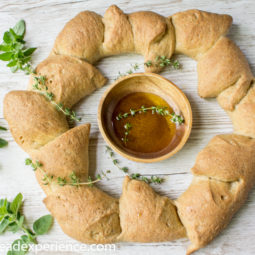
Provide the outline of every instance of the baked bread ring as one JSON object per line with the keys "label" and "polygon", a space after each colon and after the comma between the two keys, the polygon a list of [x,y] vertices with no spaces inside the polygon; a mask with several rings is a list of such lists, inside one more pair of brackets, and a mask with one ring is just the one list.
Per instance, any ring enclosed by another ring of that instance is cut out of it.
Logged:
{"label": "baked bread ring", "polygon": [[[234,134],[221,135],[215,136],[199,154],[192,170],[194,177],[190,187],[175,201],[156,194],[148,184],[125,177],[123,191],[120,200],[111,197],[95,187],[82,186],[78,187],[61,187],[55,184],[43,185],[41,172],[36,172],[38,181],[46,194],[45,205],[56,219],[66,234],[82,242],[89,243],[106,243],[119,241],[148,242],[168,241],[187,236],[192,243],[187,252],[189,254],[206,245],[227,225],[234,214],[245,200],[255,181],[255,96],[254,79],[246,59],[238,47],[225,36],[232,22],[230,15],[221,15],[195,10],[190,10],[178,13],[166,18],[152,12],[138,12],[127,15],[115,5],[108,8],[104,17],[89,11],[82,12],[67,23],[56,39],[53,49],[49,57],[37,66],[36,73],[49,77],[46,84],[56,96],[57,103],[61,102],[67,107],[71,107],[82,98],[105,84],[106,80],[92,64],[106,56],[133,52],[144,55],[145,61],[155,59],[159,54],[170,58],[173,53],[180,53],[191,57],[198,61],[198,92],[201,97],[217,97],[219,104],[230,116],[234,125]],[[85,124],[69,130],[65,117],[59,112],[39,93],[32,91],[12,91],[4,98],[4,115],[9,124],[14,139],[33,159],[42,162],[47,174],[64,178],[69,176],[74,169],[77,176],[85,182],[88,177],[88,148],[90,124]],[[162,67],[145,67],[146,71],[159,72]],[[27,89],[31,90],[31,80]]]}

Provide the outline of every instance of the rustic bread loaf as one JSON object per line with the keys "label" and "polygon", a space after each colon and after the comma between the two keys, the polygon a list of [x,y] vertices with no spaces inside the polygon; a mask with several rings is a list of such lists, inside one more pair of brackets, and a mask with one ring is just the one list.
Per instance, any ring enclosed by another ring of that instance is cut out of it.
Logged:
{"label": "rustic bread loaf", "polygon": [[222,15],[196,10],[188,10],[186,11],[177,13],[172,16],[172,21],[175,29],[176,41],[175,52],[187,55],[197,60],[213,46],[221,36],[225,35],[232,23],[232,17],[228,15]]}
{"label": "rustic bread loaf", "polygon": [[[189,254],[207,244],[225,227],[244,201],[249,191],[255,182],[255,139],[255,99],[254,79],[246,59],[238,47],[225,36],[232,22],[230,15],[221,15],[195,10],[181,12],[167,18],[152,12],[140,12],[125,14],[116,6],[110,6],[103,17],[93,12],[84,11],[67,23],[56,39],[51,55],[36,68],[36,73],[47,77],[46,84],[55,97],[54,102],[63,104],[70,108],[82,98],[104,85],[106,80],[92,64],[104,56],[133,52],[144,55],[145,61],[154,60],[158,56],[171,57],[174,52],[188,55],[198,61],[198,92],[201,97],[217,97],[219,103],[228,113],[233,121],[235,134],[215,136],[206,148],[201,151],[192,170],[194,177],[190,187],[175,201],[159,195],[146,183],[125,178],[123,188],[123,193],[119,201],[94,187],[83,186],[77,187],[66,186],[62,187],[53,182],[44,186],[42,171],[36,171],[37,179],[47,196],[44,201],[47,207],[56,219],[66,234],[84,243],[106,243],[118,241],[150,242],[167,241],[183,237],[187,234],[192,243],[187,252]],[[90,124],[81,125],[70,130],[64,115],[60,112],[42,94],[32,91],[12,91],[6,95],[4,102],[4,115],[9,124],[14,139],[31,157],[33,161],[40,160],[48,176],[66,178],[73,172],[83,181],[88,180],[88,148]],[[145,67],[145,71],[156,72],[162,71],[162,66]],[[32,76],[28,89],[33,90]]]}
{"label": "rustic bread loaf", "polygon": [[53,140],[60,135],[65,132],[69,129],[67,121],[64,115],[57,111],[53,105],[48,102],[46,98],[42,95],[36,92],[30,91],[11,91],[5,96],[4,103],[4,116],[8,123],[13,137],[18,144],[22,147],[22,149],[28,152],[34,149],[37,149]]}
{"label": "rustic bread loaf", "polygon": [[204,246],[216,236],[222,229],[226,227],[234,214],[238,210],[245,200],[248,193],[254,184],[255,180],[255,140],[248,137],[230,134],[231,135],[219,135],[213,138],[209,143],[198,155],[192,171],[194,175],[192,183],[186,191],[177,199],[176,203],[180,218],[186,229],[188,236],[192,243],[188,250],[187,255]]}
{"label": "rustic bread loaf", "polygon": [[131,242],[160,242],[174,240],[186,236],[186,232],[177,214],[175,205],[173,203],[169,198],[156,194],[153,190],[147,183],[135,180],[132,180],[128,177],[126,177],[123,184],[123,191],[120,200],[120,221],[122,232],[118,239]]}
{"label": "rustic bread loaf", "polygon": [[[50,56],[39,64],[35,70],[38,75],[47,77],[45,84],[48,88],[54,95],[54,101],[58,103],[62,103],[66,107],[71,107],[75,104],[81,99],[90,94],[96,89],[102,87],[106,83],[106,79],[95,67],[88,63],[79,59],[70,56],[54,55]],[[34,78],[35,77],[31,76],[28,87],[28,90],[33,90]]]}

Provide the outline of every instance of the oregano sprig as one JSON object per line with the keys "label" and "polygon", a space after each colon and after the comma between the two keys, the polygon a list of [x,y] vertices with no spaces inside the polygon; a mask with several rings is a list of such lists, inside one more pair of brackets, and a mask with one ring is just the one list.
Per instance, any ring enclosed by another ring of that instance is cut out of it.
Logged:
{"label": "oregano sprig", "polygon": [[51,227],[53,222],[53,219],[51,215],[46,215],[40,218],[33,223],[33,230],[27,227],[25,223],[25,216],[21,214],[21,209],[23,202],[23,196],[20,192],[11,203],[6,199],[0,199],[0,234],[9,231],[15,233],[21,230],[24,234],[21,237],[13,242],[10,249],[6,255],[21,255],[26,254],[29,250],[31,244],[38,244],[36,239],[39,235],[43,235],[47,233]]}
{"label": "oregano sprig", "polygon": [[46,85],[46,81],[47,77],[41,75],[37,75],[31,63],[31,59],[32,55],[37,48],[27,48],[25,44],[24,38],[26,29],[26,25],[24,20],[20,20],[15,26],[4,33],[2,45],[1,43],[0,48],[0,52],[5,52],[0,54],[0,60],[4,61],[8,61],[7,67],[10,67],[12,72],[16,72],[19,70],[24,71],[28,75],[32,75],[34,80],[33,89],[38,91],[48,99],[52,104],[56,106],[57,110],[61,111],[65,115],[72,121],[76,121],[78,122],[82,119],[77,117],[75,112],[68,108],[64,107],[62,103],[56,103],[54,100],[54,94],[48,91],[48,87]]}
{"label": "oregano sprig", "polygon": [[0,51],[5,52],[1,54],[0,55],[0,60],[8,62],[7,66],[10,67],[12,72],[17,72],[15,71],[21,70],[28,74],[32,72],[32,68],[30,63],[31,59],[31,55],[33,54],[36,49],[37,48],[26,48],[24,38],[26,29],[25,22],[24,20],[20,20],[15,26],[4,33],[2,45],[1,43],[0,47]]}

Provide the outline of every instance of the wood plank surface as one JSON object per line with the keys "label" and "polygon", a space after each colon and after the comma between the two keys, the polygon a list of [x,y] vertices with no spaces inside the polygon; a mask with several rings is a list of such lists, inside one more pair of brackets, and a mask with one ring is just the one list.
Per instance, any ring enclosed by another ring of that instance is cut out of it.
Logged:
{"label": "wood plank surface", "polygon": [[[42,1],[22,0],[0,0],[0,35],[21,18],[25,19],[27,24],[26,40],[29,46],[39,47],[32,58],[35,65],[47,57],[58,33],[67,21],[83,10],[91,10],[103,15],[106,9],[112,4],[116,4],[127,13],[142,10],[148,10],[157,12],[165,16],[169,16],[179,11],[195,8],[218,13],[224,13],[232,15],[234,20],[229,35],[243,51],[249,62],[254,74],[255,68],[255,0],[240,1],[236,0],[231,1],[199,0],[195,1],[183,0],[142,0],[138,1],[124,0],[113,1],[101,0],[76,1],[72,0],[48,0]],[[128,166],[132,172],[138,172],[142,174],[162,176],[166,178],[165,184],[153,186],[157,191],[174,199],[178,197],[189,185],[192,177],[190,169],[194,163],[197,154],[208,142],[216,134],[232,132],[232,125],[230,120],[214,99],[204,100],[197,95],[197,85],[196,62],[187,57],[181,55],[177,57],[182,66],[182,70],[175,70],[167,69],[161,74],[175,83],[185,92],[190,101],[193,110],[194,122],[191,136],[183,149],[173,157],[162,162],[151,164],[134,163],[116,155],[122,166]],[[75,108],[83,123],[90,122],[92,126],[89,150],[90,156],[90,171],[92,176],[101,170],[111,169],[111,180],[102,182],[98,186],[116,197],[120,196],[123,178],[122,174],[112,163],[105,151],[105,143],[99,131],[97,124],[97,111],[99,100],[106,89],[114,80],[119,72],[126,72],[132,63],[143,63],[143,57],[135,55],[125,55],[106,58],[99,62],[97,66],[109,80],[106,86],[84,99]],[[0,150],[0,198],[7,197],[11,200],[19,191],[25,196],[24,211],[29,225],[40,216],[46,214],[47,210],[42,202],[44,195],[36,181],[32,170],[24,165],[24,159],[28,156],[16,145],[9,131],[0,133],[0,137],[9,141],[8,147]],[[231,255],[235,254],[250,255],[254,254],[255,248],[255,191],[253,190],[245,204],[232,221],[225,231],[209,245],[195,254],[201,255]],[[115,251],[72,251],[71,249],[61,252],[53,249],[29,253],[32,254],[46,255],[97,254],[134,254],[139,255],[146,254],[160,254],[183,255],[188,244],[188,240],[184,239],[173,242],[141,244],[142,243],[117,243]],[[0,125],[7,127],[7,123],[4,119],[2,110],[4,96],[8,91],[25,89],[29,78],[22,73],[11,74],[10,70],[2,63],[0,63]],[[56,222],[49,234],[38,238],[40,244],[58,244],[82,245],[64,234]],[[0,245],[11,243],[19,235],[6,233],[0,236]],[[0,248],[1,255],[6,253]]]}

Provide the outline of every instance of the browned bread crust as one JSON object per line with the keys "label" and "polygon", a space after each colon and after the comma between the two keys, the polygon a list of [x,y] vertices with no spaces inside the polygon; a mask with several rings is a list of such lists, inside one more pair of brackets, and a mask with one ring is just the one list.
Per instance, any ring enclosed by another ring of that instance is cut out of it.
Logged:
{"label": "browned bread crust", "polygon": [[192,171],[194,175],[192,183],[189,187],[176,201],[178,212],[182,222],[186,228],[188,236],[192,243],[188,249],[187,255],[204,246],[216,236],[220,231],[226,227],[234,214],[240,207],[246,199],[248,193],[254,184],[255,180],[255,140],[244,136],[229,134],[231,135],[219,135],[214,137],[209,143],[198,155]]}
{"label": "browned bread crust", "polygon": [[175,240],[175,239],[185,237],[186,233],[185,229],[180,221],[176,211],[176,208],[172,201],[168,198],[163,196],[157,195],[149,185],[144,182],[132,180],[128,177],[126,177],[123,184],[123,192],[120,198],[120,221],[122,232],[118,239],[131,242],[159,242]]}
{"label": "browned bread crust", "polygon": [[[92,65],[82,60],[69,56],[58,55],[50,56],[39,64],[36,68],[36,73],[43,76],[47,77],[45,84],[48,88],[54,95],[54,101],[58,103],[62,103],[66,107],[71,107],[75,104],[81,99],[90,94],[95,90],[103,86],[106,82],[106,78],[101,74],[99,70]],[[34,78],[31,76],[28,87],[28,90],[33,90]]]}

